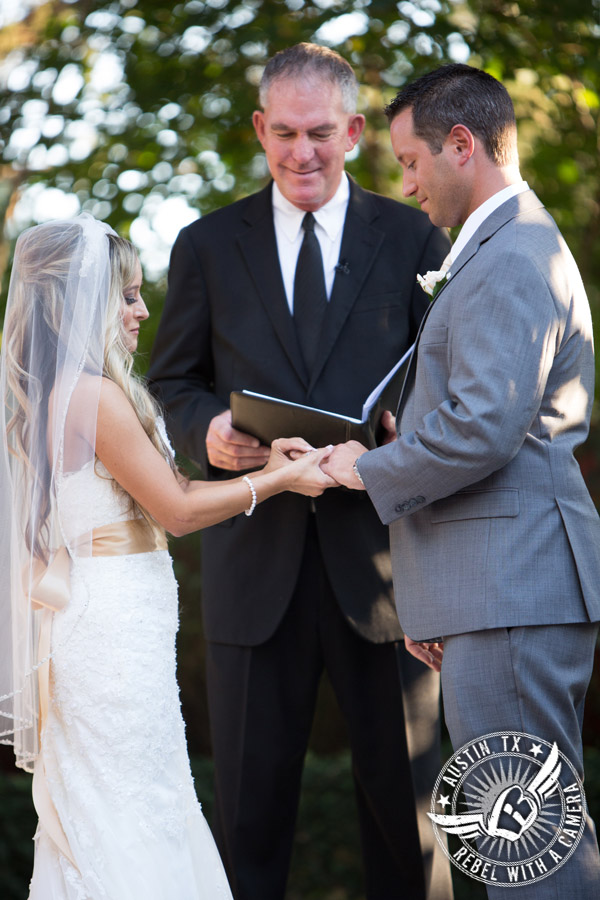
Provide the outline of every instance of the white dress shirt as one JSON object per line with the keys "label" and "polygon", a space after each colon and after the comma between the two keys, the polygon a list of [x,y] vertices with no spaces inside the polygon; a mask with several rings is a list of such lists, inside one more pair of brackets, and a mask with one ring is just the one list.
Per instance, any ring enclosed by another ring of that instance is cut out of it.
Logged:
{"label": "white dress shirt", "polygon": [[[290,311],[293,315],[293,301],[294,279],[297,261],[304,236],[302,225],[305,212],[292,204],[283,195],[274,182],[272,196],[275,233],[280,264],[286,295]],[[315,233],[319,241],[323,259],[326,292],[329,300],[335,275],[335,268],[338,264],[343,231],[350,194],[348,178],[344,172],[337,190],[329,202],[313,213],[315,220]]]}
{"label": "white dress shirt", "polygon": [[470,239],[488,216],[509,199],[529,189],[529,185],[524,181],[520,181],[501,190],[489,198],[472,213],[465,222],[456,241],[451,248],[449,256],[451,263],[455,261]]}

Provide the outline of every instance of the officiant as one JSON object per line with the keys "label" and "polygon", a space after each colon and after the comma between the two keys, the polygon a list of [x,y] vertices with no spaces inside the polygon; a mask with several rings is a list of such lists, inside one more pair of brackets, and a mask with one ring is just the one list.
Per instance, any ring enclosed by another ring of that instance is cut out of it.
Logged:
{"label": "officiant", "polygon": [[[406,653],[395,609],[387,531],[362,493],[331,490],[314,502],[289,493],[203,533],[202,575],[210,719],[216,774],[215,834],[237,900],[283,900],[292,847],[303,765],[321,677],[326,670],[346,723],[352,753],[367,899],[388,900],[401,896],[445,900],[452,896],[447,862],[435,842],[425,813],[439,767],[439,676]],[[223,479],[264,465],[269,450],[251,435],[232,428],[229,392],[246,389],[360,418],[363,401],[413,341],[428,299],[417,283],[417,274],[440,267],[450,241],[420,211],[362,189],[344,173],[345,155],[358,143],[366,120],[355,111],[358,87],[353,70],[336,52],[320,46],[303,43],[276,54],[265,67],[253,123],[273,178],[263,190],[196,221],[181,231],[172,251],[167,298],[152,357],[150,377],[168,412],[168,428],[177,448],[200,465],[208,479]],[[392,413],[385,420],[391,438],[394,434]]]}

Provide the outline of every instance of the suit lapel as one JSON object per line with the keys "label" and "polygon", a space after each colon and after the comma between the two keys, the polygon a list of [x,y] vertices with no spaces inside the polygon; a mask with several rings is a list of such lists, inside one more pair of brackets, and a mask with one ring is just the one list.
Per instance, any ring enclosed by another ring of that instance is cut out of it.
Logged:
{"label": "suit lapel", "polygon": [[478,251],[481,244],[480,240],[475,238],[480,233],[476,231],[476,234],[468,243],[455,261],[449,268],[450,278],[445,282],[432,300],[421,321],[417,334],[413,350],[402,386],[396,412],[396,418],[398,422],[410,388],[414,382],[417,360],[417,350],[421,335],[431,310],[438,301],[440,297],[454,279],[456,275]]}
{"label": "suit lapel", "polygon": [[416,369],[417,355],[418,344],[426,321],[434,304],[446,286],[446,284],[444,284],[425,312],[420,324],[415,341],[413,351],[411,355],[401,389],[395,416],[398,427],[400,415],[407,397],[409,389],[413,382]]}
{"label": "suit lapel", "polygon": [[[412,352],[401,389],[396,412],[396,418],[399,422],[399,417],[407,397],[409,389],[413,382],[416,369],[417,359],[417,350],[421,335],[431,310],[458,270],[455,262],[449,268],[450,277],[442,286],[431,301],[429,306],[426,310],[420,323]],[[460,268],[466,263],[477,250],[479,245],[474,247],[472,253],[461,263]],[[462,260],[463,254],[460,255]]]}
{"label": "suit lapel", "polygon": [[245,220],[250,227],[236,238],[259,296],[269,316],[275,331],[294,369],[303,383],[308,385],[308,377],[297,338],[293,320],[287,303],[278,254],[272,212],[271,183],[265,189],[254,196],[245,214]]}
{"label": "suit lapel", "polygon": [[481,246],[489,240],[508,222],[523,212],[544,207],[533,191],[529,190],[517,195],[504,203],[488,216],[467,243],[449,269],[451,276],[438,292],[426,311],[420,324],[412,354],[400,394],[396,415],[397,423],[413,381],[416,369],[418,344],[427,319],[432,308],[449,284],[454,281],[458,273],[478,252]]}
{"label": "suit lapel", "polygon": [[345,269],[336,271],[334,282],[321,330],[314,367],[310,378],[309,391],[313,388],[330,355],[367,276],[375,261],[384,237],[383,232],[372,226],[371,222],[377,217],[378,213],[368,193],[364,191],[350,179],[350,197],[344,227],[340,252],[340,260],[346,263]]}

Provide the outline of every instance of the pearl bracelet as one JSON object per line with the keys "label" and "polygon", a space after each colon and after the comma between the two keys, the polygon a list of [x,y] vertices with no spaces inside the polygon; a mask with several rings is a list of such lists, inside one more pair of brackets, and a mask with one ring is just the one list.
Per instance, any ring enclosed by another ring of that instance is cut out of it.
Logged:
{"label": "pearl bracelet", "polygon": [[246,516],[251,516],[256,508],[257,502],[257,496],[256,491],[253,484],[251,480],[248,476],[244,476],[242,480],[247,484],[249,489],[251,493],[252,501],[249,509],[244,511]]}

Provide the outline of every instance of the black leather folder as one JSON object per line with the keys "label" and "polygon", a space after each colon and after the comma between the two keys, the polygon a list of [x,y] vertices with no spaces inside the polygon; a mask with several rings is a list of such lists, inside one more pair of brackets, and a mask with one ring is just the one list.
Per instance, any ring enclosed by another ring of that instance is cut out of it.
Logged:
{"label": "black leather folder", "polygon": [[395,412],[412,347],[370,395],[363,408],[363,418],[359,419],[246,390],[232,392],[230,396],[233,426],[239,430],[257,437],[263,444],[270,445],[273,440],[280,437],[302,437],[315,448],[355,440],[372,449],[382,442],[385,432],[380,423],[383,412],[388,409]]}

